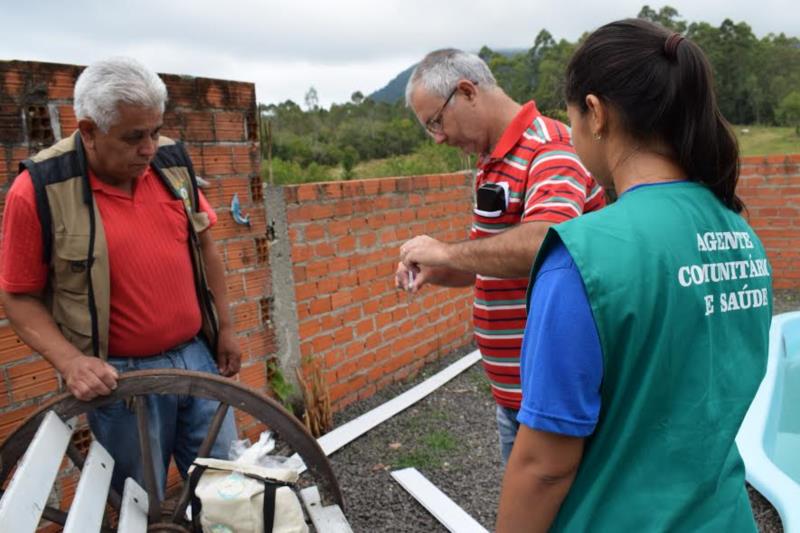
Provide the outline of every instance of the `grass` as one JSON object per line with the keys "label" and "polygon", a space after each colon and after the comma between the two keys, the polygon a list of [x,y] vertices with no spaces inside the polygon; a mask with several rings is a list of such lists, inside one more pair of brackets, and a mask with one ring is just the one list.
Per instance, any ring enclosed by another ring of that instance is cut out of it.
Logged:
{"label": "grass", "polygon": [[408,468],[412,467],[424,469],[433,469],[442,466],[446,458],[458,449],[458,442],[456,438],[446,430],[434,430],[422,437],[413,448],[407,452],[401,453],[397,459],[392,465],[396,468]]}
{"label": "grass", "polygon": [[[362,162],[355,166],[349,179],[362,179],[420,175],[453,172],[473,168],[474,158],[466,157],[457,149],[442,145],[428,143],[420,146],[414,153]],[[325,166],[313,163],[304,168],[296,162],[277,159],[273,160],[273,177],[275,184],[288,184],[342,180],[347,179],[341,166],[337,167]],[[262,179],[268,181],[269,172],[267,160],[263,160],[261,169]]]}
{"label": "grass", "polygon": [[794,127],[744,126],[732,126],[738,139],[742,156],[753,156],[783,154],[800,154],[800,136],[795,131]]}
{"label": "grass", "polygon": [[472,168],[474,161],[462,154],[460,150],[442,145],[426,144],[411,154],[363,162],[357,165],[353,170],[354,178],[359,179],[430,174],[452,172]]}
{"label": "grass", "polygon": [[468,378],[470,382],[475,388],[478,391],[484,393],[488,395],[492,392],[491,385],[485,373],[482,369],[478,369],[481,371],[472,371],[468,374]]}

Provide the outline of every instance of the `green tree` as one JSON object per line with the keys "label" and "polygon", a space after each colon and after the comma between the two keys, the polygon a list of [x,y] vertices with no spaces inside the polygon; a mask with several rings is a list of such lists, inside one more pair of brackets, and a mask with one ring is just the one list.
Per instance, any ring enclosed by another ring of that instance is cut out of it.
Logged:
{"label": "green tree", "polygon": [[687,28],[687,23],[680,19],[680,14],[676,9],[670,6],[664,6],[657,11],[653,9],[648,5],[644,5],[637,16],[637,18],[645,19],[659,24],[678,33],[684,33]]}
{"label": "green tree", "polygon": [[358,153],[353,147],[348,145],[344,148],[342,157],[341,161],[343,170],[343,178],[350,180],[353,176],[353,170],[355,166],[358,161]]}
{"label": "green tree", "polygon": [[795,133],[800,136],[800,91],[795,90],[785,96],[781,101],[777,109],[777,114],[779,119],[784,125],[795,126]]}
{"label": "green tree", "polygon": [[317,91],[313,86],[308,89],[305,95],[304,99],[307,111],[317,111],[319,108],[319,100]]}

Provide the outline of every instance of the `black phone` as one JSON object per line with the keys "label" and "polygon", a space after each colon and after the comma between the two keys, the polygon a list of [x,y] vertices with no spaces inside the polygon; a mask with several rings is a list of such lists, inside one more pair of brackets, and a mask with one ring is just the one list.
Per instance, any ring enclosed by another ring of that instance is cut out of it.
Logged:
{"label": "black phone", "polygon": [[476,199],[477,209],[481,211],[491,212],[500,211],[505,211],[506,207],[505,189],[500,185],[496,183],[485,183],[478,188]]}

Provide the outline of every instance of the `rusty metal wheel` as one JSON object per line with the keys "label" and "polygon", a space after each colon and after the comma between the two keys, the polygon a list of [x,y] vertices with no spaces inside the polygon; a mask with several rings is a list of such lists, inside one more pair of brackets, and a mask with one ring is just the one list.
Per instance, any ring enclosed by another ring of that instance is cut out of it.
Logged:
{"label": "rusty metal wheel", "polygon": [[[0,487],[4,486],[10,474],[23,455],[46,413],[52,410],[65,420],[120,400],[132,401],[138,424],[145,486],[150,500],[148,519],[152,531],[184,531],[184,514],[189,502],[189,484],[184,480],[179,499],[171,512],[165,512],[156,487],[154,461],[146,434],[142,429],[147,427],[148,418],[146,394],[170,394],[194,396],[218,401],[220,404],[210,424],[208,433],[198,451],[198,457],[206,457],[216,438],[229,408],[235,408],[250,415],[270,428],[302,458],[320,490],[323,500],[336,503],[344,510],[342,495],[328,459],[316,441],[298,420],[273,399],[229,379],[206,373],[178,370],[130,371],[120,375],[117,389],[111,394],[86,402],[78,400],[69,393],[64,393],[47,401],[0,444]],[[68,514],[49,506],[44,510],[43,517],[51,521],[63,525]],[[77,469],[82,469],[86,457],[71,443],[66,453]],[[121,497],[111,488],[107,502],[115,511],[119,512]]]}

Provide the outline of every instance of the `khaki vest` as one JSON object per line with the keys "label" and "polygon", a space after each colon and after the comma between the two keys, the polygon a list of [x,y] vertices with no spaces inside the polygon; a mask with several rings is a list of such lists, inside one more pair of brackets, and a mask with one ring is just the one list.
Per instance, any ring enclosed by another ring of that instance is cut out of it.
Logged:
{"label": "khaki vest", "polygon": [[[34,186],[37,210],[42,229],[43,261],[51,268],[44,298],[55,321],[68,341],[86,354],[107,359],[110,309],[110,283],[108,251],[103,223],[89,184],[86,158],[78,131],[20,164],[20,172],[28,169]],[[199,233],[209,226],[208,214],[198,211],[199,199],[195,176],[190,159],[182,144],[161,136],[158,150],[151,165],[175,198],[183,200],[189,222],[189,242],[197,294],[203,320],[203,331],[212,349],[216,350],[218,324],[215,306],[207,284],[205,267],[199,243]]]}

